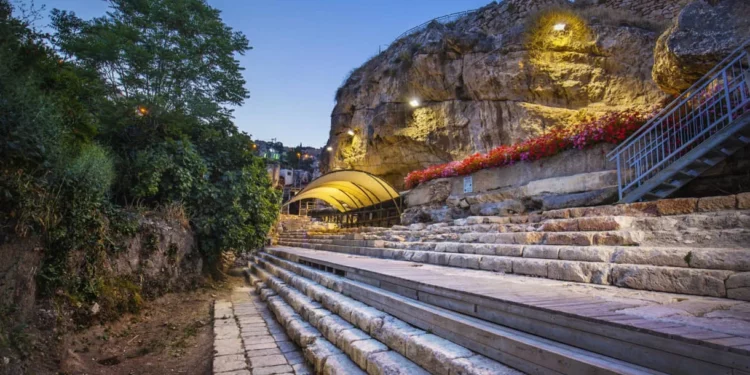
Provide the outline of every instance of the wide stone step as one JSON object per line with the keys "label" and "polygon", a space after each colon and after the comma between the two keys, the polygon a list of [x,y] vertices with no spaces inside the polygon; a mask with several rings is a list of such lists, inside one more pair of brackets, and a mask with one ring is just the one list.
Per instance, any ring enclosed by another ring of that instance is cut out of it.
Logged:
{"label": "wide stone step", "polygon": [[[374,297],[363,301],[369,305],[379,307],[403,320],[419,326],[420,314],[409,315],[397,308],[404,302],[419,302],[488,321],[534,335],[663,372],[678,374],[737,374],[750,371],[750,303],[694,296],[630,290],[605,286],[595,286],[481,271],[415,264],[411,262],[370,258],[295,248],[268,248],[266,252],[294,263],[302,263],[360,283],[344,285],[342,291],[355,299],[366,298],[370,290],[400,294],[392,300],[380,300]],[[492,358],[496,358],[463,342],[458,337],[452,341]],[[432,321],[433,327],[456,327],[438,320]]]}
{"label": "wide stone step", "polygon": [[[332,292],[340,291],[351,298],[346,297],[348,302],[366,311],[375,306],[387,312],[384,318],[366,320],[351,318],[351,322],[362,322],[377,339],[422,365],[433,373],[468,374],[511,374],[516,372],[481,355],[473,355],[450,340],[531,374],[652,374],[654,371],[523,333],[417,301],[407,300],[395,293],[308,267],[266,254],[261,254],[263,266],[298,285],[307,288],[307,294],[319,297],[324,305]],[[329,302],[330,306],[341,309],[346,302]],[[352,315],[356,315],[357,308],[343,307],[343,311],[352,311]],[[400,319],[404,320],[423,329],[411,327]]]}
{"label": "wide stone step", "polygon": [[[366,333],[356,328],[350,323],[323,307],[281,280],[260,269],[255,269],[265,280],[266,284],[285,300],[304,320],[312,325],[331,343],[340,349],[356,364],[362,369],[370,373],[381,374],[385,373],[402,374],[428,374],[425,370],[399,354],[389,350],[386,346],[373,339]],[[366,312],[362,312],[356,317],[363,320],[374,317]],[[342,308],[341,304],[334,304],[333,307],[338,310]],[[390,369],[393,364],[397,364],[397,372]],[[355,313],[351,309],[346,312]]]}
{"label": "wide stone step", "polygon": [[[660,266],[738,271],[750,271],[750,251],[743,248],[729,248],[630,246],[576,246],[554,245],[525,245],[447,242],[399,242],[375,240],[330,240],[314,238],[305,239],[283,240],[287,244],[297,244],[335,245],[339,246],[381,248],[416,251],[428,251],[448,253],[473,254],[487,256],[521,257],[539,259],[555,259],[573,261],[598,262],[624,264],[636,264]],[[402,257],[385,254],[378,257],[412,260],[408,254]]]}
{"label": "wide stone step", "polygon": [[[457,219],[450,223],[414,224],[407,226],[394,226],[390,228],[353,228],[322,232],[311,232],[301,231],[283,232],[288,236],[307,236],[311,234],[318,234],[334,238],[355,239],[362,237],[369,239],[382,239],[395,236],[406,237],[418,237],[470,233],[488,233],[501,232],[505,233],[542,231],[547,232],[575,232],[624,230],[628,229],[648,231],[684,232],[721,230],[731,228],[750,228],[750,210],[729,210],[709,212],[694,212],[685,214],[688,210],[673,209],[670,215],[663,216],[653,215],[626,216],[627,212],[614,206],[605,206],[597,208],[598,215],[588,216],[586,211],[580,215],[571,210],[551,211],[538,215],[502,217],[471,217],[464,219]],[[656,212],[656,202],[642,203],[650,207]],[[588,212],[594,208],[586,208]],[[676,200],[679,204],[683,200]]]}
{"label": "wide stone step", "polygon": [[[736,273],[730,270],[714,269],[700,269],[627,263],[631,261],[647,262],[651,259],[658,260],[659,253],[652,253],[653,257],[638,252],[639,248],[621,248],[612,255],[617,263],[586,260],[569,260],[439,252],[435,251],[419,251],[379,248],[356,247],[281,241],[279,245],[306,248],[377,258],[401,260],[427,264],[539,277],[582,283],[590,283],[634,289],[740,299],[747,300],[750,296],[742,284],[743,292],[728,292],[739,287],[732,285],[733,276],[748,275],[748,273]],[[721,256],[726,254],[719,253],[714,256],[709,252],[701,252],[696,258],[695,264],[710,264],[714,266],[733,262],[724,262]],[[529,251],[537,252],[536,256],[553,255],[546,247],[530,247]],[[661,253],[664,261],[678,264],[678,260],[674,253]],[[564,252],[565,256],[585,258],[580,253]],[[747,258],[747,252],[743,250],[733,250],[736,255]],[[694,261],[689,256],[681,261]],[[750,264],[746,263],[743,267],[747,268]]]}
{"label": "wide stone step", "polygon": [[389,315],[320,285],[313,281],[258,259],[257,263],[274,276],[265,276],[268,284],[286,299],[288,303],[321,332],[329,341],[334,343],[345,352],[362,368],[369,372],[384,373],[379,362],[371,363],[370,358],[382,359],[388,357],[388,363],[400,363],[400,371],[411,374],[427,373],[424,369],[433,374],[493,374],[520,375],[519,372],[436,336],[415,328]]}
{"label": "wide stone step", "polygon": [[319,235],[315,234],[299,235],[280,235],[281,239],[300,240],[311,238],[333,241],[381,241],[404,242],[472,242],[485,243],[596,246],[632,246],[643,245],[647,246],[712,247],[746,247],[750,240],[750,227],[743,226],[733,227],[727,224],[719,229],[706,229],[691,227],[680,229],[656,230],[667,226],[655,226],[650,229],[641,226],[623,230],[601,231],[547,231],[501,232],[496,231],[482,232],[457,232],[435,233],[423,231],[411,232],[385,232],[378,234]]}
{"label": "wide stone step", "polygon": [[268,308],[275,316],[278,322],[283,326],[290,338],[303,349],[305,359],[312,364],[317,374],[365,374],[348,356],[327,340],[314,327],[307,323],[280,297],[263,283],[258,283],[257,289],[263,300],[267,301]]}
{"label": "wide stone step", "polygon": [[[646,233],[639,231],[608,231],[574,232],[533,232],[515,232],[511,233],[497,232],[470,232],[461,234],[457,233],[434,234],[430,233],[418,234],[411,234],[400,236],[393,235],[373,237],[361,240],[390,240],[395,238],[402,241],[439,242],[452,241],[477,243],[524,244],[573,245],[585,246],[600,245],[616,246],[614,245],[631,246],[639,245],[646,237]],[[344,237],[325,236],[320,239],[333,240],[348,240]],[[280,239],[304,239],[304,237],[280,236]],[[306,238],[313,238],[312,235]]]}

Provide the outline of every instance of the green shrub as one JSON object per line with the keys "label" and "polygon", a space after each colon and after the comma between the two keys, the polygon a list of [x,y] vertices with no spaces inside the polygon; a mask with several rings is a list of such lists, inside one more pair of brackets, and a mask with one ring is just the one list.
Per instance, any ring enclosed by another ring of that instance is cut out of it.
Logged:
{"label": "green shrub", "polygon": [[202,178],[207,170],[205,162],[189,140],[184,139],[179,141],[168,140],[162,143],[157,144],[137,153],[135,159],[129,167],[133,172],[133,176],[124,176],[123,186],[126,190],[131,184],[127,179],[132,179],[132,190],[125,193],[133,197],[155,202],[170,202],[187,200],[195,188],[203,183]]}
{"label": "green shrub", "polygon": [[86,200],[90,202],[100,202],[106,195],[109,191],[115,179],[115,174],[113,160],[109,153],[101,147],[95,144],[89,144],[84,147],[79,155],[73,159],[65,169],[63,178],[70,189],[71,198],[79,200]]}

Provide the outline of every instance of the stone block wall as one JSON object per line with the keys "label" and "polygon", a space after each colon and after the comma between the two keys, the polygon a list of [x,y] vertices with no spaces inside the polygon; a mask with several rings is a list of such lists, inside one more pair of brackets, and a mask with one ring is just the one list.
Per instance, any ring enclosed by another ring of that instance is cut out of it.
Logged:
{"label": "stone block wall", "polygon": [[545,210],[613,203],[616,199],[617,191],[616,166],[606,158],[606,154],[614,146],[607,144],[603,144],[592,148],[583,150],[569,150],[552,157],[532,162],[525,162],[500,168],[491,168],[478,171],[471,175],[473,187],[471,193],[464,193],[464,176],[433,180],[418,186],[404,195],[405,202],[408,208],[402,218],[402,223],[409,223],[421,221],[445,221],[472,215],[506,215],[538,210]]}

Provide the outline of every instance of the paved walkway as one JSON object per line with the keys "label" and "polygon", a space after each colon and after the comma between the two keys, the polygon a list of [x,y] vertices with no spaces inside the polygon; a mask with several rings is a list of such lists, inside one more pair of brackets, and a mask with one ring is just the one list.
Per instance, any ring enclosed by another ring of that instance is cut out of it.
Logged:
{"label": "paved walkway", "polygon": [[257,375],[286,374],[305,375],[313,373],[310,367],[306,364],[301,351],[287,336],[266,306],[248,286],[234,289],[230,300],[216,301],[215,305],[213,373],[225,375]]}

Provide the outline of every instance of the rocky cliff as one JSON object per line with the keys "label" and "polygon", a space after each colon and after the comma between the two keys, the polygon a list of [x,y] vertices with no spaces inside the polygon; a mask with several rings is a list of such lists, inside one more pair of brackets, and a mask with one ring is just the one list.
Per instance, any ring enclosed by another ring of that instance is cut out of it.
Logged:
{"label": "rocky cliff", "polygon": [[723,59],[741,45],[750,39],[750,0],[698,0],[686,5],[679,15],[659,38],[655,47],[655,63],[653,71],[653,78],[662,90],[671,94],[677,94],[687,89]]}
{"label": "rocky cliff", "polygon": [[[394,42],[390,47],[353,71],[337,93],[328,145],[334,149],[322,163],[330,169],[347,168],[361,169],[384,177],[397,187],[403,186],[403,178],[408,172],[433,164],[456,160],[477,152],[485,152],[499,145],[512,143],[540,133],[552,127],[564,126],[604,111],[632,108],[648,110],[665,98],[652,79],[653,48],[666,20],[670,20],[678,8],[680,1],[582,1],[572,4],[566,0],[509,0],[499,3],[493,3],[450,22],[435,22]],[[408,102],[414,98],[421,104],[413,109]],[[565,25],[563,30],[554,30],[560,24]]]}

